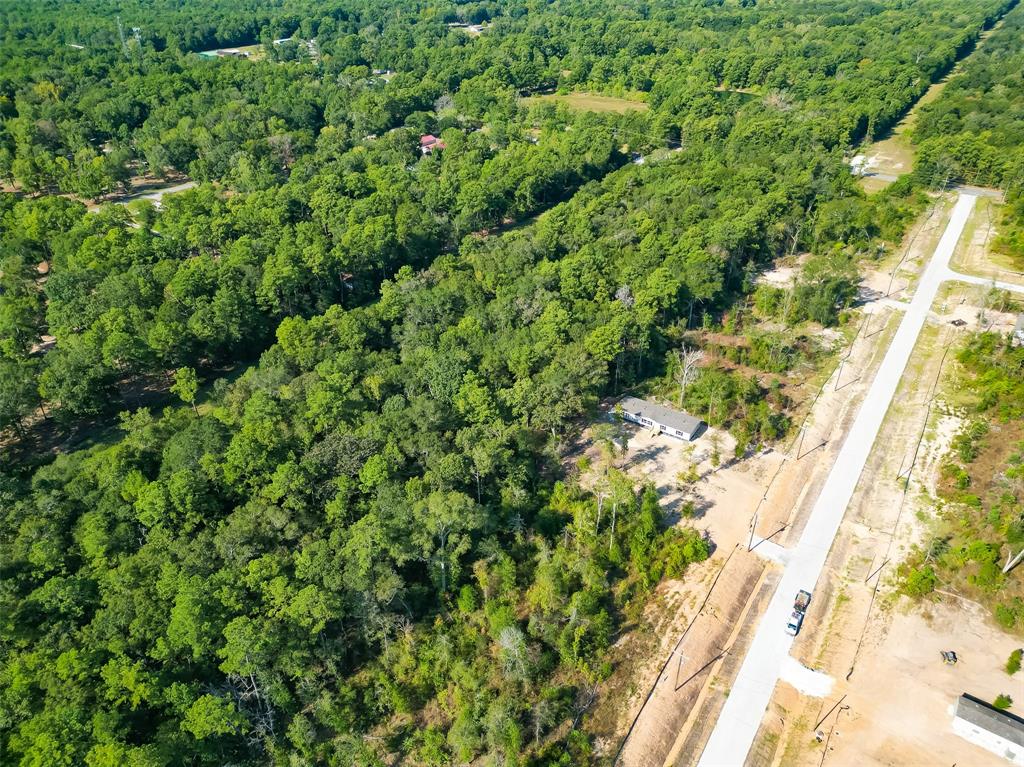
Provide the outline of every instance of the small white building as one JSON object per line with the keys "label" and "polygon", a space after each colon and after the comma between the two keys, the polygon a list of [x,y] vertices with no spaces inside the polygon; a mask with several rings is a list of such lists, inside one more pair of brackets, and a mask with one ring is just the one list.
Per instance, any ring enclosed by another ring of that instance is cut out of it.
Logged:
{"label": "small white building", "polygon": [[648,428],[656,429],[661,433],[681,439],[691,441],[701,434],[706,426],[704,422],[694,417],[671,408],[634,397],[625,397],[618,404],[624,419]]}
{"label": "small white building", "polygon": [[964,692],[958,700],[955,709],[952,727],[955,734],[1019,767],[1024,767],[1024,720],[1013,714],[998,709]]}

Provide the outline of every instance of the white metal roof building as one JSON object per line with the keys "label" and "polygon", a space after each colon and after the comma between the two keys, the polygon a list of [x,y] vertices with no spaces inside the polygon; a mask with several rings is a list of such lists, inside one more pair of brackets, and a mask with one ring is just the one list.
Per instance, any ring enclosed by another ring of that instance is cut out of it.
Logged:
{"label": "white metal roof building", "polygon": [[634,397],[624,397],[618,404],[624,419],[649,428],[655,428],[662,433],[685,440],[693,440],[702,433],[706,426],[704,422],[694,417],[671,408]]}
{"label": "white metal roof building", "polygon": [[1007,760],[1012,764],[1024,767],[1024,720],[1015,715],[998,709],[964,692],[957,701],[953,722],[953,731],[961,737]]}

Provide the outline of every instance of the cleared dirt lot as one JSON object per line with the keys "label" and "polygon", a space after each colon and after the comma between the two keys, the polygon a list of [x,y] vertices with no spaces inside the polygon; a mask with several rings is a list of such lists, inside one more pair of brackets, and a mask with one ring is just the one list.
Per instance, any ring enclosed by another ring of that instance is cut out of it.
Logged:
{"label": "cleared dirt lot", "polygon": [[998,225],[1002,217],[1002,207],[997,201],[986,198],[980,198],[972,215],[968,222],[964,236],[961,240],[951,262],[951,267],[959,272],[1024,285],[1024,266],[1015,262],[1009,256],[994,251],[992,246],[999,234]]}
{"label": "cleared dirt lot", "polygon": [[[685,581],[664,584],[640,624],[624,636],[615,650],[617,669],[601,691],[591,719],[605,753],[612,755],[654,686],[654,691],[622,752],[622,765],[687,764],[698,754],[703,732],[728,694],[727,678],[743,655],[743,644],[758,606],[755,594],[777,576],[774,565],[764,556],[769,545],[747,552],[752,523],[756,535],[784,545],[789,535],[798,536],[807,510],[830,467],[842,433],[857,407],[901,312],[870,299],[863,311],[871,316],[864,333],[855,340],[839,377],[832,370],[806,379],[796,419],[807,418],[788,443],[730,463],[734,442],[730,434],[712,429],[690,444],[626,425],[629,446],[614,464],[641,482],[652,481],[669,513],[678,513],[688,501],[697,514],[676,521],[707,532],[716,546],[712,560],[689,572]],[[583,450],[594,466],[601,465],[602,449],[584,436]],[[693,466],[701,479],[688,487],[677,475]],[[716,444],[723,463],[716,467],[711,460]],[[581,479],[584,485],[597,479],[597,469]]]}
{"label": "cleared dirt lot", "polygon": [[[939,299],[918,344],[885,425],[877,441],[830,556],[826,587],[817,594],[821,611],[794,650],[801,661],[830,673],[836,684],[824,700],[802,696],[783,684],[778,687],[748,763],[786,765],[997,765],[1005,762],[952,734],[950,708],[962,691],[990,700],[1005,692],[1024,702],[1024,681],[1008,677],[1002,668],[1008,654],[1022,643],[993,626],[981,608],[941,588],[936,601],[917,606],[895,593],[895,567],[914,543],[921,543],[932,510],[939,465],[964,417],[945,401],[939,384],[954,363],[946,351],[965,330],[949,325],[949,303],[966,316],[976,315],[981,306],[968,302],[978,289],[953,285]],[[962,659],[954,668],[942,664],[939,652],[954,649]],[[1000,323],[1007,327],[1011,316],[1001,316]],[[816,729],[824,735],[823,743],[815,738]]]}

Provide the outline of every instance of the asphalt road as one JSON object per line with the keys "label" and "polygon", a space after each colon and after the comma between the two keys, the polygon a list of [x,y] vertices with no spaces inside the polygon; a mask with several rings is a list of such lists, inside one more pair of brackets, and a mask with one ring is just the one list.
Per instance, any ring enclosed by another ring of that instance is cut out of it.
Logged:
{"label": "asphalt road", "polygon": [[790,551],[782,578],[760,623],[713,731],[698,762],[701,767],[741,767],[745,761],[794,640],[784,629],[798,591],[804,589],[813,593],[836,534],[940,285],[948,278],[959,278],[947,266],[977,197],[961,192],[951,214],[948,224],[921,278],[916,290],[815,504],[798,544]]}

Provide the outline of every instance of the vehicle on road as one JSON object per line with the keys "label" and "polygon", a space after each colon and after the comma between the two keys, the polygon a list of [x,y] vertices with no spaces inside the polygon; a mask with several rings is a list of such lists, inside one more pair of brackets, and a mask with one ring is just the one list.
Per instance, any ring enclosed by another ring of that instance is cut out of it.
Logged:
{"label": "vehicle on road", "polygon": [[786,626],[787,633],[795,637],[800,631],[804,617],[804,612],[793,611]]}
{"label": "vehicle on road", "polygon": [[789,635],[795,636],[800,632],[807,608],[810,604],[811,596],[810,592],[801,589],[796,596],[792,613],[786,626],[786,630]]}

